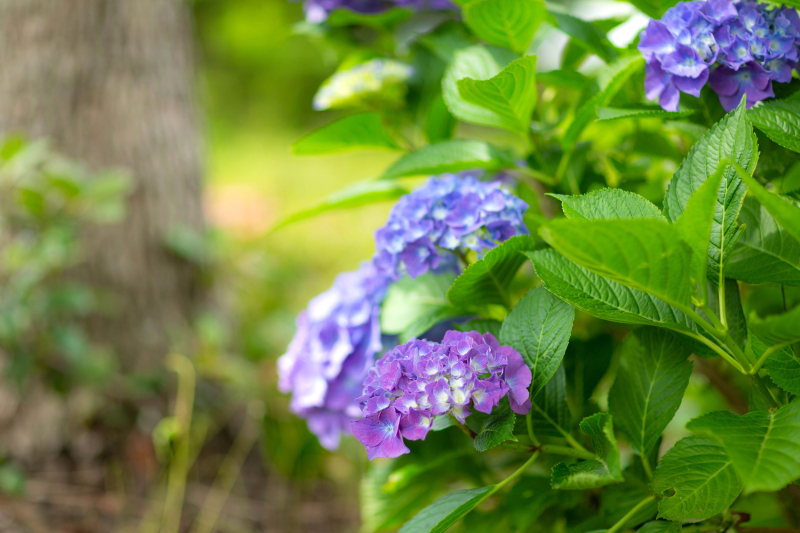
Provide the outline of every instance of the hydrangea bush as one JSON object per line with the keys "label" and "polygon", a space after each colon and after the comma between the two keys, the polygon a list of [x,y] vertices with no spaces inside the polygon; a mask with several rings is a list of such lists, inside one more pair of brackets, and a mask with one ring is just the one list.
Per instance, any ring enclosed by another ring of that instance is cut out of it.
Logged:
{"label": "hydrangea bush", "polygon": [[503,0],[350,2],[306,1],[307,24],[341,59],[340,68],[320,88],[313,107],[344,110],[336,119],[296,142],[296,153],[310,156],[357,149],[392,150],[399,155],[380,176],[356,183],[285,222],[379,201],[395,201],[385,225],[375,231],[375,254],[356,271],[341,275],[298,316],[296,336],[278,363],[281,390],[324,447],[335,451],[343,438],[370,460],[361,488],[363,530],[414,533],[457,531],[653,532],[798,531],[800,499],[800,187],[800,84],[797,73],[800,24],[796,6],[725,0],[632,0],[624,16],[588,20],[589,13],[535,0]]}

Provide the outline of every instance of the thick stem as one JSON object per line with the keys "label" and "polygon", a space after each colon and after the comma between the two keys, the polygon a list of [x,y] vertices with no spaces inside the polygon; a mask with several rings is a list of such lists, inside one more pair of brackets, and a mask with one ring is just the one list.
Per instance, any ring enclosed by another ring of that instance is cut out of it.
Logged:
{"label": "thick stem", "polygon": [[651,479],[653,475],[653,471],[648,459],[643,455],[641,456],[640,456],[643,468],[649,480],[650,479]]}

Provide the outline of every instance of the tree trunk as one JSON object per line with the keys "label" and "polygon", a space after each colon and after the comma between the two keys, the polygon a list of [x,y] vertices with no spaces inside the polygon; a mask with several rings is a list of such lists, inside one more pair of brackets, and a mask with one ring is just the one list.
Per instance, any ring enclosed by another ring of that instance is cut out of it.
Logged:
{"label": "tree trunk", "polygon": [[57,150],[95,170],[117,167],[129,170],[135,184],[124,223],[89,230],[85,248],[87,262],[76,275],[114,293],[119,304],[115,315],[92,320],[88,326],[93,339],[115,348],[125,369],[147,370],[159,364],[168,349],[169,332],[183,324],[198,297],[195,267],[171,255],[163,244],[168,233],[180,227],[202,231],[200,138],[193,95],[192,27],[188,6],[181,0],[1,0],[0,5],[0,134],[21,132],[30,137],[49,137]]}

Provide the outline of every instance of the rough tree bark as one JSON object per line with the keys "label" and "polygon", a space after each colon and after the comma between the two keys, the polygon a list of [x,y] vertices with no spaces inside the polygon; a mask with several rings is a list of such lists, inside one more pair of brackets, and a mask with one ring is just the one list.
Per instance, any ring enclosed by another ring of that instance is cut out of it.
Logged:
{"label": "rough tree bark", "polygon": [[120,301],[115,316],[91,321],[88,328],[95,339],[115,347],[126,369],[152,369],[166,354],[170,329],[183,323],[198,296],[195,268],[171,255],[164,247],[164,238],[174,228],[202,229],[200,137],[193,96],[192,28],[188,5],[180,0],[3,0],[0,4],[0,133],[21,132],[31,137],[49,137],[56,149],[96,170],[117,167],[128,169],[135,183],[126,220],[117,226],[92,229],[87,239],[87,263],[77,275],[114,292]]}

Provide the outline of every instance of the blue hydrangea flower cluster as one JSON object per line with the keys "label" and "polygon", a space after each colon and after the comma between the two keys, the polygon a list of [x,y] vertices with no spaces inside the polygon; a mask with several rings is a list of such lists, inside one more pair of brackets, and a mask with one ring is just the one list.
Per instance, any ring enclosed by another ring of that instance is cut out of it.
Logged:
{"label": "blue hydrangea flower cluster", "polygon": [[345,9],[364,14],[372,14],[379,13],[393,7],[401,7],[419,11],[429,11],[451,9],[456,6],[449,0],[305,0],[304,7],[307,22],[318,23],[323,22],[331,12],[337,9]]}
{"label": "blue hydrangea flower cluster", "polygon": [[353,434],[366,447],[369,459],[384,457],[396,457],[409,452],[403,439],[424,440],[433,423],[434,417],[452,415],[462,423],[471,414],[470,407],[487,414],[507,395],[513,412],[526,415],[531,409],[528,389],[532,378],[531,372],[518,352],[507,346],[501,346],[491,333],[447,331],[441,344],[414,339],[387,352],[370,371],[364,382],[363,395],[359,398],[362,408],[363,419],[351,422]]}
{"label": "blue hydrangea flower cluster", "polygon": [[401,198],[391,211],[386,224],[376,232],[375,237],[377,251],[373,259],[377,266],[395,279],[404,271],[413,278],[437,267],[443,259],[439,249],[458,251],[473,250],[480,253],[513,236],[530,233],[522,220],[528,206],[524,201],[504,190],[499,182],[482,182],[471,176],[444,175],[439,178],[431,178],[423,187]]}
{"label": "blue hydrangea flower cluster", "polygon": [[677,112],[681,92],[699,97],[702,87],[708,82],[727,112],[736,107],[745,95],[747,108],[766,98],[774,96],[772,82],[789,83],[798,60],[798,45],[800,41],[800,19],[795,9],[747,1],[715,0],[698,0],[690,2],[682,2],[667,11],[661,20],[652,20],[642,33],[639,48],[646,60],[645,90],[648,99],[657,100],[663,109]]}
{"label": "blue hydrangea flower cluster", "polygon": [[358,270],[339,275],[331,288],[311,300],[307,308],[297,319],[297,332],[286,352],[278,361],[279,387],[283,393],[292,393],[291,410],[308,421],[309,430],[317,436],[325,448],[334,449],[338,446],[341,432],[350,432],[350,421],[360,416],[360,409],[356,399],[361,392],[363,381],[381,348],[379,313],[390,279],[366,261]]}

